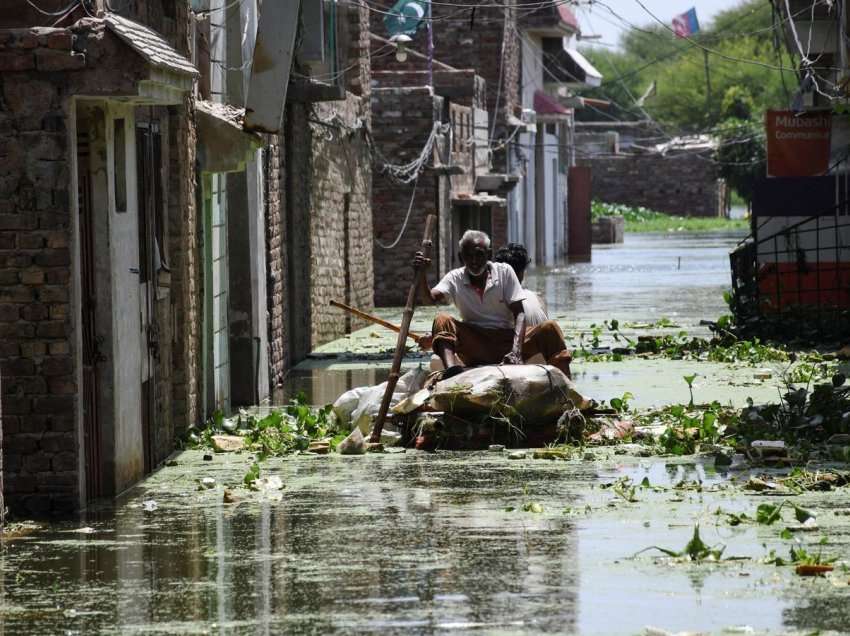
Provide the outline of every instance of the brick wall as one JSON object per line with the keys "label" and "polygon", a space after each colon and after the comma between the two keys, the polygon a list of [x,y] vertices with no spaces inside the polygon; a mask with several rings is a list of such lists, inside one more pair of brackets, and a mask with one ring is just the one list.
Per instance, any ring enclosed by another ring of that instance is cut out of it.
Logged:
{"label": "brick wall", "polygon": [[[98,23],[84,18],[69,29],[32,28],[0,31],[0,371],[4,378],[2,402],[6,440],[3,450],[7,476],[6,490],[8,506],[22,514],[38,516],[67,513],[81,501],[79,468],[83,452],[76,414],[80,400],[76,371],[79,361],[73,312],[77,274],[72,265],[73,229],[72,218],[72,159],[69,146],[74,95],[125,95],[135,93],[137,83],[145,74],[144,61]],[[145,111],[163,124],[167,180],[165,184],[170,233],[171,298],[156,301],[156,317],[161,330],[157,416],[162,428],[156,431],[154,455],[160,459],[173,448],[175,420],[181,428],[197,419],[197,382],[200,273],[195,240],[198,231],[194,205],[194,124],[191,117],[192,105],[188,99],[183,106]],[[182,25],[171,34],[181,50],[188,50],[188,8],[177,2],[173,13]],[[170,328],[176,318],[179,330],[175,337]]]}
{"label": "brick wall", "polygon": [[[404,304],[410,280],[410,260],[421,244],[427,214],[439,214],[439,192],[438,177],[430,170],[423,171],[419,178],[412,204],[413,184],[400,184],[376,167],[373,177],[373,224],[376,241],[385,245],[393,244],[401,232],[401,238],[393,248],[385,249],[376,243],[374,249],[374,276],[375,304],[381,306],[398,306]],[[404,164],[416,158],[424,146],[436,120],[441,118],[443,99],[432,95],[428,87],[372,89],[372,105],[374,120],[382,123],[373,130],[374,147],[379,154],[394,164]],[[439,237],[436,237],[433,254],[440,253]],[[404,221],[409,207],[412,212],[405,228]]]}
{"label": "brick wall", "polygon": [[716,164],[703,157],[698,157],[693,154],[678,154],[663,156],[656,154],[578,159],[578,164],[592,168],[592,198],[606,202],[641,206],[667,213],[686,216],[714,217],[720,214],[722,185]]}
{"label": "brick wall", "polygon": [[[473,69],[486,83],[486,107],[491,116],[496,112],[498,126],[504,124],[506,115],[512,114],[520,104],[520,43],[516,28],[516,1],[506,0],[495,6],[478,5],[473,9],[466,0],[456,0],[457,7],[450,1],[433,6],[434,27],[434,59],[457,69]],[[424,61],[411,55],[407,62],[399,64],[394,55],[373,58],[373,70],[424,70]],[[372,32],[384,38],[389,37],[383,23],[384,14],[374,10],[371,17]],[[427,52],[427,29],[421,28],[410,45],[413,50],[423,54]],[[383,11],[388,10],[395,3],[391,0],[376,0],[370,4]]]}
{"label": "brick wall", "polygon": [[372,256],[371,155],[363,128],[358,128],[361,110],[361,99],[350,96],[345,103],[320,103],[315,105],[313,121],[336,121],[337,127],[314,123],[311,184],[311,260],[312,348],[341,336],[350,329],[362,326],[361,322],[329,306],[330,299],[337,299],[370,312],[374,305],[372,287],[373,275]]}
{"label": "brick wall", "polygon": [[203,304],[202,259],[197,238],[202,233],[202,221],[197,212],[195,191],[197,134],[191,100],[187,96],[183,107],[169,107],[169,145],[171,149],[169,172],[169,225],[172,266],[171,279],[171,298],[177,331],[174,335],[171,376],[174,435],[179,437],[190,426],[199,422],[202,413],[200,377],[201,373],[201,348]]}
{"label": "brick wall", "polygon": [[269,270],[270,359],[272,384],[278,384],[289,367],[302,359],[314,348],[363,325],[328,304],[331,299],[346,301],[366,311],[373,309],[371,157],[368,141],[368,110],[363,99],[348,92],[345,101],[287,104],[284,120],[284,132],[267,163],[268,198],[267,207],[267,242]]}
{"label": "brick wall", "polygon": [[272,136],[265,152],[265,218],[268,277],[267,281],[269,333],[269,348],[270,382],[273,388],[282,382],[288,365],[288,359],[285,344],[288,338],[284,311],[286,305],[285,250],[283,212],[283,198],[281,194],[281,175],[282,149],[278,136]]}
{"label": "brick wall", "polygon": [[70,106],[65,94],[68,81],[56,77],[58,71],[72,72],[86,67],[86,57],[72,52],[72,33],[67,30],[0,31],[0,243],[0,373],[4,378],[2,402],[4,417],[7,504],[16,508],[21,504],[30,515],[71,510],[77,497],[77,439],[74,432],[77,392],[71,315],[70,196],[68,188],[70,177],[67,119]]}

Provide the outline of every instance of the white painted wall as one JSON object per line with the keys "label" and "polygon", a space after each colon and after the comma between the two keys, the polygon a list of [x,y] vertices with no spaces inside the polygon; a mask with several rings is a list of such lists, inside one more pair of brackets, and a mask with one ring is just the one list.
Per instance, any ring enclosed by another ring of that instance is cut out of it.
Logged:
{"label": "white painted wall", "polygon": [[264,210],[263,151],[258,149],[252,161],[248,162],[246,176],[248,185],[247,189],[249,220],[249,241],[251,257],[252,317],[252,331],[255,339],[259,339],[258,347],[259,349],[258,374],[256,379],[259,399],[262,400],[268,397],[270,388],[268,354],[268,328],[267,291],[266,282],[267,278]]}
{"label": "white painted wall", "polygon": [[[141,378],[144,353],[141,314],[139,271],[138,205],[134,114],[132,106],[110,104],[107,110],[106,125],[108,181],[109,185],[108,247],[111,266],[112,330],[112,369],[114,393],[112,420],[114,430],[115,491],[120,492],[143,476],[144,464],[141,413]],[[127,212],[118,212],[116,208],[114,161],[114,120],[124,118]],[[103,426],[110,426],[109,419],[103,418]]]}

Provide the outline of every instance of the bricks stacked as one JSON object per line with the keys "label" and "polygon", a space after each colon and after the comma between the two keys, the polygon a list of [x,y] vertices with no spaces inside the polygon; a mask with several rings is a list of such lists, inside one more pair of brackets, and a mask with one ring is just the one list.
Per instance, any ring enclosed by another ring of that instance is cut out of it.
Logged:
{"label": "bricks stacked", "polygon": [[72,51],[74,38],[70,29],[35,27],[27,29],[11,29],[0,32],[0,73],[33,71],[46,72],[54,72],[79,70],[87,67],[85,54]]}
{"label": "bricks stacked", "polygon": [[282,383],[287,366],[286,351],[284,345],[287,337],[284,312],[285,308],[284,249],[281,197],[281,147],[277,136],[272,136],[265,153],[266,215],[265,220],[268,277],[267,282],[268,304],[270,382],[273,387]]}
{"label": "bricks stacked", "polygon": [[715,217],[721,214],[718,203],[721,199],[720,190],[723,186],[716,164],[692,153],[678,153],[674,155],[663,156],[658,154],[601,157],[580,159],[577,163],[592,167],[592,198],[606,202],[640,206],[675,215],[703,217]]}
{"label": "bricks stacked", "polygon": [[[338,310],[329,305],[330,299],[343,299],[366,311],[370,311],[374,305],[372,290],[372,256],[371,155],[364,130],[358,128],[358,123],[364,115],[364,101],[349,93],[345,101],[314,104],[310,182],[311,186],[311,271],[310,275],[312,330],[311,345],[315,347],[345,334],[348,323],[353,329],[363,325],[357,321],[350,321]],[[330,130],[314,121],[330,121],[335,118],[337,127]]]}

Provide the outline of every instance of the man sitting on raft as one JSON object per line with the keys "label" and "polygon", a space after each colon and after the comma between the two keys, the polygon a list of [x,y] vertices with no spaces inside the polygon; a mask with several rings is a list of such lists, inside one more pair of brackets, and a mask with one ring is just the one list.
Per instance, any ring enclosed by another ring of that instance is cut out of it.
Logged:
{"label": "man sitting on raft", "polygon": [[[459,243],[460,256],[465,266],[449,271],[432,290],[423,276],[420,292],[423,301],[432,304],[454,304],[463,319],[458,320],[445,313],[438,314],[433,323],[431,345],[446,369],[445,376],[455,375],[468,366],[495,364],[519,364],[539,353],[551,365],[559,369],[569,378],[571,355],[567,349],[559,326],[552,319],[527,329],[523,301],[526,294],[510,264],[489,262],[490,238],[483,232],[471,230],[465,232]],[[419,251],[413,260],[416,265],[427,267],[431,262]],[[428,340],[419,344],[427,348]]]}

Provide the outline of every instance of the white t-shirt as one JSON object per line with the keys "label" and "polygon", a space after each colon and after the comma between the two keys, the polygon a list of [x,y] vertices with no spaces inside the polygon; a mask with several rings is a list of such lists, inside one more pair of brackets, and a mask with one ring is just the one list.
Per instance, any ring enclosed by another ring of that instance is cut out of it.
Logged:
{"label": "white t-shirt", "polygon": [[464,267],[449,271],[434,289],[450,299],[457,308],[464,322],[483,327],[513,329],[514,325],[514,315],[508,306],[514,302],[524,300],[527,294],[520,284],[512,267],[504,263],[487,262],[488,276],[482,297],[472,285]]}
{"label": "white t-shirt", "polygon": [[523,302],[526,324],[529,328],[541,324],[549,319],[540,297],[534,292],[524,288],[525,296]]}

